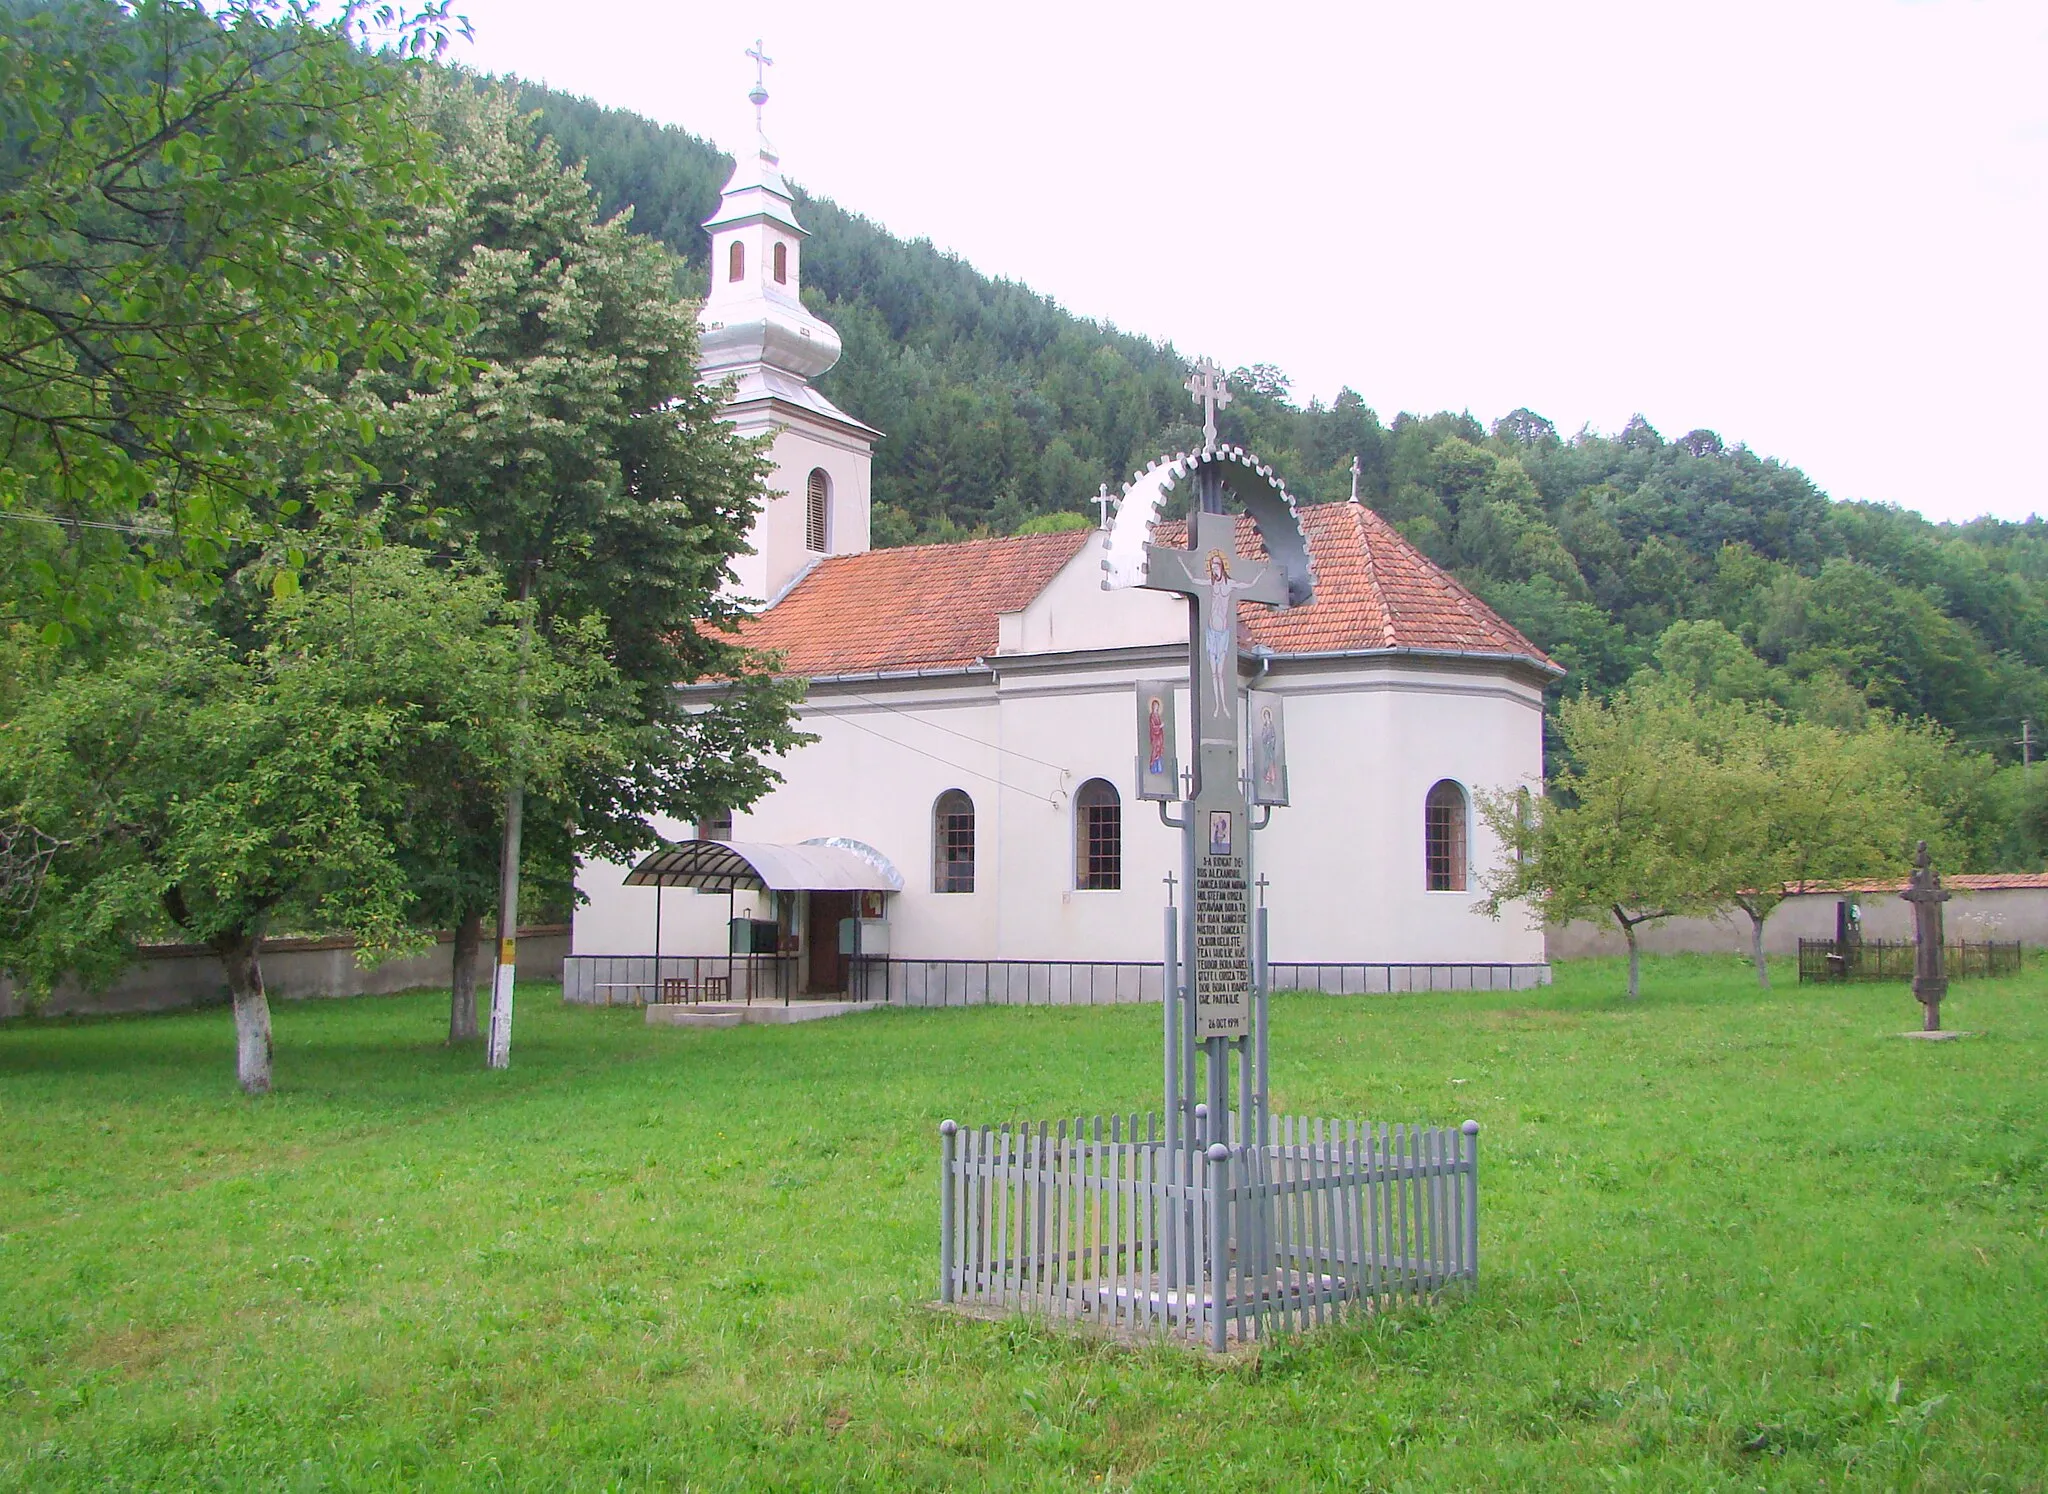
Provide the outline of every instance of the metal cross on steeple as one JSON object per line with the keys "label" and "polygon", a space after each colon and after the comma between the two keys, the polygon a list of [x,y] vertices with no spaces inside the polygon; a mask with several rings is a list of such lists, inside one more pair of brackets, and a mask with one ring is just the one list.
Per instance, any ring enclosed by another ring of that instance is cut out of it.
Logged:
{"label": "metal cross on steeple", "polygon": [[1109,514],[1111,506],[1118,501],[1111,495],[1108,485],[1105,483],[1101,485],[1099,496],[1094,501],[1098,504],[1099,514],[1099,527],[1106,530],[1109,526]]}
{"label": "metal cross on steeple", "polygon": [[1219,409],[1228,405],[1232,398],[1227,387],[1227,381],[1222,370],[1212,359],[1205,357],[1195,365],[1193,373],[1185,386],[1203,407],[1205,448],[1214,447],[1217,435],[1216,416]]}
{"label": "metal cross on steeple", "polygon": [[748,97],[755,107],[757,116],[757,130],[762,128],[762,108],[768,97],[765,85],[765,67],[773,65],[774,60],[766,55],[763,40],[757,39],[753,47],[746,50],[745,55],[757,63],[757,82],[749,92]]}
{"label": "metal cross on steeple", "polygon": [[1359,500],[1359,483],[1362,472],[1362,467],[1359,457],[1355,454],[1350,465],[1351,483],[1350,501],[1356,504]]}

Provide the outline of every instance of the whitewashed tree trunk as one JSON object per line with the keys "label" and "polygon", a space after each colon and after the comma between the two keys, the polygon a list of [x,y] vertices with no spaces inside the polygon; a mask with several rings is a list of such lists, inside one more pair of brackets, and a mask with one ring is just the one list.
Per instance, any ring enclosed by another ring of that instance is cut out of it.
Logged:
{"label": "whitewashed tree trunk", "polygon": [[476,910],[465,910],[457,921],[454,931],[452,962],[450,1018],[448,1042],[452,1044],[474,1040],[478,1035],[476,985],[481,933],[481,916]]}
{"label": "whitewashed tree trunk", "polygon": [[501,888],[498,947],[487,1041],[487,1066],[492,1069],[509,1068],[516,958],[519,874],[523,812],[523,786],[516,781],[507,790],[501,857]]}
{"label": "whitewashed tree trunk", "polygon": [[270,1015],[259,963],[260,936],[239,934],[219,937],[213,943],[226,975],[232,997],[237,1043],[237,1078],[243,1092],[253,1095],[268,1094],[272,1087],[272,1041]]}
{"label": "whitewashed tree trunk", "polygon": [[1768,991],[1771,987],[1764,945],[1764,917],[1755,911],[1745,908],[1752,922],[1752,952],[1754,965],[1760,988]]}
{"label": "whitewashed tree trunk", "polygon": [[[516,769],[506,790],[504,818],[502,823],[498,944],[486,1048],[487,1068],[508,1069],[512,1029],[523,811],[523,781]],[[530,647],[534,617],[529,610],[522,625],[522,660],[516,710],[522,724],[530,711],[525,682],[525,650]],[[533,569],[530,565],[521,572],[520,600],[523,605],[530,600]]]}
{"label": "whitewashed tree trunk", "polygon": [[1622,926],[1628,948],[1627,996],[1632,1001],[1640,1000],[1640,951],[1634,922],[1624,921]]}

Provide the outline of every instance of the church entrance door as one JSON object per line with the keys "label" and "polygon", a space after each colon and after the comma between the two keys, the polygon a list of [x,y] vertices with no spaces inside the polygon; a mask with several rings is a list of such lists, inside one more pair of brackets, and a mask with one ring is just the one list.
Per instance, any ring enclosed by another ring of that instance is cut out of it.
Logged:
{"label": "church entrance door", "polygon": [[839,921],[855,916],[854,894],[842,891],[810,891],[808,895],[807,937],[810,953],[806,995],[843,994],[847,984],[847,958],[839,952]]}

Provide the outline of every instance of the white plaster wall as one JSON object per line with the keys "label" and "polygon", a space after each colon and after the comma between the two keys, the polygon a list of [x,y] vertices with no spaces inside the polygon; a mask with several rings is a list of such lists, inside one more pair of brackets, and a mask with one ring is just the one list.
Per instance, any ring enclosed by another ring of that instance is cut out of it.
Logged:
{"label": "white plaster wall", "polygon": [[[841,834],[870,843],[895,863],[907,884],[890,902],[892,953],[900,957],[1148,961],[1159,956],[1165,873],[1180,869],[1180,844],[1151,804],[1131,799],[1136,742],[1133,680],[1159,668],[1094,660],[1055,670],[1011,666],[996,684],[980,673],[945,682],[883,682],[815,690],[802,723],[820,738],[782,762],[785,783],[735,823],[735,838],[784,843]],[[1423,800],[1438,778],[1455,778],[1472,791],[1535,781],[1541,764],[1540,691],[1495,673],[1407,669],[1362,660],[1327,666],[1283,666],[1263,684],[1286,696],[1292,807],[1279,809],[1255,844],[1256,870],[1270,877],[1275,959],[1413,963],[1541,963],[1545,937],[1514,909],[1495,922],[1474,911],[1479,871],[1498,852],[1474,817],[1471,890],[1435,894],[1424,889]],[[618,886],[621,869],[587,865],[578,882],[593,903],[576,914],[576,952],[644,953],[652,948],[653,893]],[[1082,783],[1100,775],[1124,798],[1124,886],[1112,892],[1075,888],[1073,797]],[[939,793],[962,788],[977,809],[977,887],[971,895],[931,891],[931,811]],[[710,953],[724,949],[725,899],[670,893],[664,903],[663,950]],[[1175,706],[1185,727],[1185,690]]]}
{"label": "white plaster wall", "polygon": [[1135,588],[1107,591],[1102,587],[1101,559],[1105,533],[1096,529],[1080,549],[1025,609],[1001,618],[1001,653],[1030,654],[1086,649],[1103,649],[1184,642],[1188,636],[1187,610],[1184,598]]}
{"label": "white plaster wall", "polygon": [[[963,685],[909,688],[879,684],[850,691],[822,688],[803,711],[802,726],[820,738],[781,761],[785,783],[735,823],[735,838],[785,843],[838,834],[865,842],[890,859],[904,878],[905,891],[889,899],[892,952],[958,958],[985,958],[996,932],[996,848],[1003,819],[1017,792],[999,785],[1007,775],[997,742],[997,708],[984,674]],[[932,889],[932,812],[938,797],[951,788],[967,792],[976,809],[976,887],[973,893],[935,893]],[[1031,792],[1046,793],[1049,782],[1029,781]]]}
{"label": "white plaster wall", "polygon": [[[1258,854],[1269,878],[1275,958],[1378,962],[1541,962],[1544,938],[1520,909],[1507,909],[1498,921],[1474,910],[1481,877],[1501,852],[1475,812],[1478,792],[1541,782],[1541,696],[1536,687],[1509,681],[1502,674],[1353,665],[1350,669],[1283,667],[1267,685],[1285,698],[1291,808],[1277,809]],[[1424,803],[1430,787],[1445,777],[1460,782],[1475,805],[1468,834],[1471,859],[1466,892],[1431,892],[1425,885]]]}
{"label": "white plaster wall", "polygon": [[[995,953],[1005,959],[1156,960],[1161,953],[1165,874],[1181,869],[1178,834],[1164,827],[1153,804],[1133,798],[1136,748],[1134,669],[1106,672],[1093,669],[1006,676],[1002,686],[1002,741],[1013,765],[1032,758],[1058,764],[1065,770],[1050,803],[1014,795],[1008,803],[999,871],[1004,888]],[[1076,887],[1074,796],[1086,780],[1107,779],[1122,799],[1124,835],[1122,888],[1088,891]],[[1186,691],[1176,691],[1177,713],[1186,716]]]}
{"label": "white plaster wall", "polygon": [[[774,221],[762,217],[754,221],[722,229],[711,236],[710,287],[705,304],[705,314],[715,320],[733,308],[758,297],[792,306],[800,305],[800,237]],[[786,280],[778,283],[772,276],[773,246],[779,242],[787,247]],[[744,246],[743,275],[737,283],[729,278],[731,244],[737,240]]]}
{"label": "white plaster wall", "polygon": [[766,485],[768,496],[747,537],[751,553],[734,558],[738,594],[764,602],[775,596],[815,555],[806,544],[806,483],[813,467],[824,468],[830,483],[826,554],[864,553],[870,546],[871,488],[871,456],[867,448],[806,425],[751,416],[737,423],[742,434],[753,435],[773,429],[770,456],[775,468]]}
{"label": "white plaster wall", "polygon": [[[2048,942],[2048,888],[2012,888],[1955,892],[1945,909],[1945,934],[1950,942],[2020,941],[2031,948]],[[1642,926],[1637,933],[1644,952],[1750,955],[1751,925],[1739,910],[1731,916],[1673,918]],[[1780,904],[1765,920],[1765,948],[1770,955],[1795,956],[1799,939],[1832,939],[1839,893],[1795,896]],[[1626,954],[1626,941],[1610,924],[1578,921],[1546,931],[1551,958],[1566,959]],[[1894,892],[1856,893],[1865,938],[1909,942],[1915,935],[1911,908]]]}

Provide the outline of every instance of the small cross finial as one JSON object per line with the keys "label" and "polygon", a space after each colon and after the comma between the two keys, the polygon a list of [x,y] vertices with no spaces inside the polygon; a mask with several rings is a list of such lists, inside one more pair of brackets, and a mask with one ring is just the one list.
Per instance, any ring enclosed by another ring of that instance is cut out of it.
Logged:
{"label": "small cross finial", "polygon": [[1099,527],[1106,530],[1109,523],[1109,509],[1117,500],[1111,496],[1107,483],[1102,483],[1099,494],[1095,500],[1099,510]]}
{"label": "small cross finial", "polygon": [[1356,504],[1359,500],[1359,484],[1362,473],[1362,466],[1359,458],[1355,453],[1349,468],[1352,479],[1350,501]]}
{"label": "small cross finial", "polygon": [[1203,407],[1205,448],[1214,446],[1217,438],[1216,416],[1219,409],[1227,406],[1232,400],[1222,369],[1212,359],[1205,357],[1195,365],[1194,370],[1185,387]]}
{"label": "small cross finial", "polygon": [[745,55],[757,63],[757,82],[747,95],[755,107],[757,116],[757,130],[762,128],[761,110],[768,97],[765,85],[765,67],[773,65],[774,60],[766,55],[763,40],[757,39],[753,47],[746,50]]}

